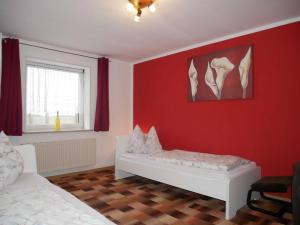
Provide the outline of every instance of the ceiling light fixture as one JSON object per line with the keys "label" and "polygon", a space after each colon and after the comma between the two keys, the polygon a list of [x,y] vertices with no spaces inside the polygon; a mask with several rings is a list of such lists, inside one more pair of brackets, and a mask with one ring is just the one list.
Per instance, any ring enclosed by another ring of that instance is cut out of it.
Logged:
{"label": "ceiling light fixture", "polygon": [[128,1],[127,8],[128,13],[129,12],[133,12],[134,8],[134,6],[129,2]]}
{"label": "ceiling light fixture", "polygon": [[157,10],[156,9],[155,4],[154,5],[155,0],[127,0],[129,1],[127,5],[127,11],[130,12],[135,12],[136,14],[134,18],[135,23],[136,22],[139,22],[141,17],[142,11],[144,8],[148,7],[150,12],[153,13]]}

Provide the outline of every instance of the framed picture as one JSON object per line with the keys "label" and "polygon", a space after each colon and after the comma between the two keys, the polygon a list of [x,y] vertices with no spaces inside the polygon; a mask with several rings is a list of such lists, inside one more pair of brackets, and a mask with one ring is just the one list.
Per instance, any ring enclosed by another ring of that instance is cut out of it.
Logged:
{"label": "framed picture", "polygon": [[236,99],[247,99],[252,98],[253,94],[253,47],[250,45],[237,47],[213,53],[194,57],[188,59],[188,66],[187,70],[188,78],[188,102],[195,102],[211,100]]}

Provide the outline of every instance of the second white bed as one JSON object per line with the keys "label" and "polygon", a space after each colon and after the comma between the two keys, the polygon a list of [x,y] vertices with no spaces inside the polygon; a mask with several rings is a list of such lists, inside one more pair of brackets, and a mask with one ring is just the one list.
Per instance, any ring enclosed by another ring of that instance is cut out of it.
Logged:
{"label": "second white bed", "polygon": [[207,169],[184,166],[161,162],[149,159],[146,155],[138,154],[126,153],[130,136],[122,136],[117,138],[116,159],[116,173],[115,171],[116,180],[134,175],[138,175],[144,177],[164,183],[201,194],[216,198],[226,202],[226,212],[225,219],[231,219],[236,214],[237,210],[246,204],[247,193],[251,184],[260,178],[260,167],[258,167],[254,164],[243,165],[229,171],[219,171]]}

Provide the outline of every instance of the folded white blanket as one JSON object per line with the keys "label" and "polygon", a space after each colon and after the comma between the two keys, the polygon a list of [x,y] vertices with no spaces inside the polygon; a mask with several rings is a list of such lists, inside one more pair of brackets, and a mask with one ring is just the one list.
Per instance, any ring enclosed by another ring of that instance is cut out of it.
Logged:
{"label": "folded white blanket", "polygon": [[171,151],[164,151],[148,155],[148,158],[154,160],[169,163],[180,165],[210,169],[224,171],[228,171],[242,165],[254,163],[250,161],[237,156],[227,155],[219,155],[204,153],[193,152],[178,150],[173,150]]}

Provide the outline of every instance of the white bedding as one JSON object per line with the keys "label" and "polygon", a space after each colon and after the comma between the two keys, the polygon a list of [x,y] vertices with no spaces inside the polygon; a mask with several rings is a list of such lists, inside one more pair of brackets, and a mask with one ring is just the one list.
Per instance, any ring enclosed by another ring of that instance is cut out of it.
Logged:
{"label": "white bedding", "polygon": [[247,195],[252,183],[260,179],[260,168],[254,163],[250,163],[242,165],[227,171],[202,168],[163,162],[151,159],[145,154],[139,154],[125,153],[127,152],[130,136],[117,136],[115,177],[117,180],[122,179],[136,175],[174,186],[180,188],[190,191],[222,200],[226,202],[225,217],[228,220],[234,217],[237,211],[246,204],[246,199]]}
{"label": "white bedding", "polygon": [[171,151],[163,151],[156,153],[147,155],[148,158],[152,160],[168,163],[187,166],[201,168],[216,170],[223,171],[228,171],[242,165],[254,163],[250,161],[237,156],[227,155],[220,155],[204,153],[195,152],[191,152],[179,150],[173,150]]}
{"label": "white bedding", "polygon": [[49,182],[44,178],[35,174],[24,173],[14,184],[9,186],[0,192],[0,224],[3,225],[78,225],[112,225],[115,224],[111,222],[99,213],[77,199],[75,197]]}
{"label": "white bedding", "polygon": [[179,175],[187,173],[196,177],[202,177],[206,179],[213,180],[222,180],[227,181],[247,171],[254,169],[257,165],[255,163],[251,163],[243,165],[228,171],[218,170],[214,170],[205,168],[193,167],[176,164],[169,163],[167,167],[165,162],[153,160],[148,157],[150,156],[145,154],[129,153],[123,153],[119,159],[119,163],[121,164],[125,163],[131,165],[138,164],[143,165],[147,165],[166,170],[170,170]]}

